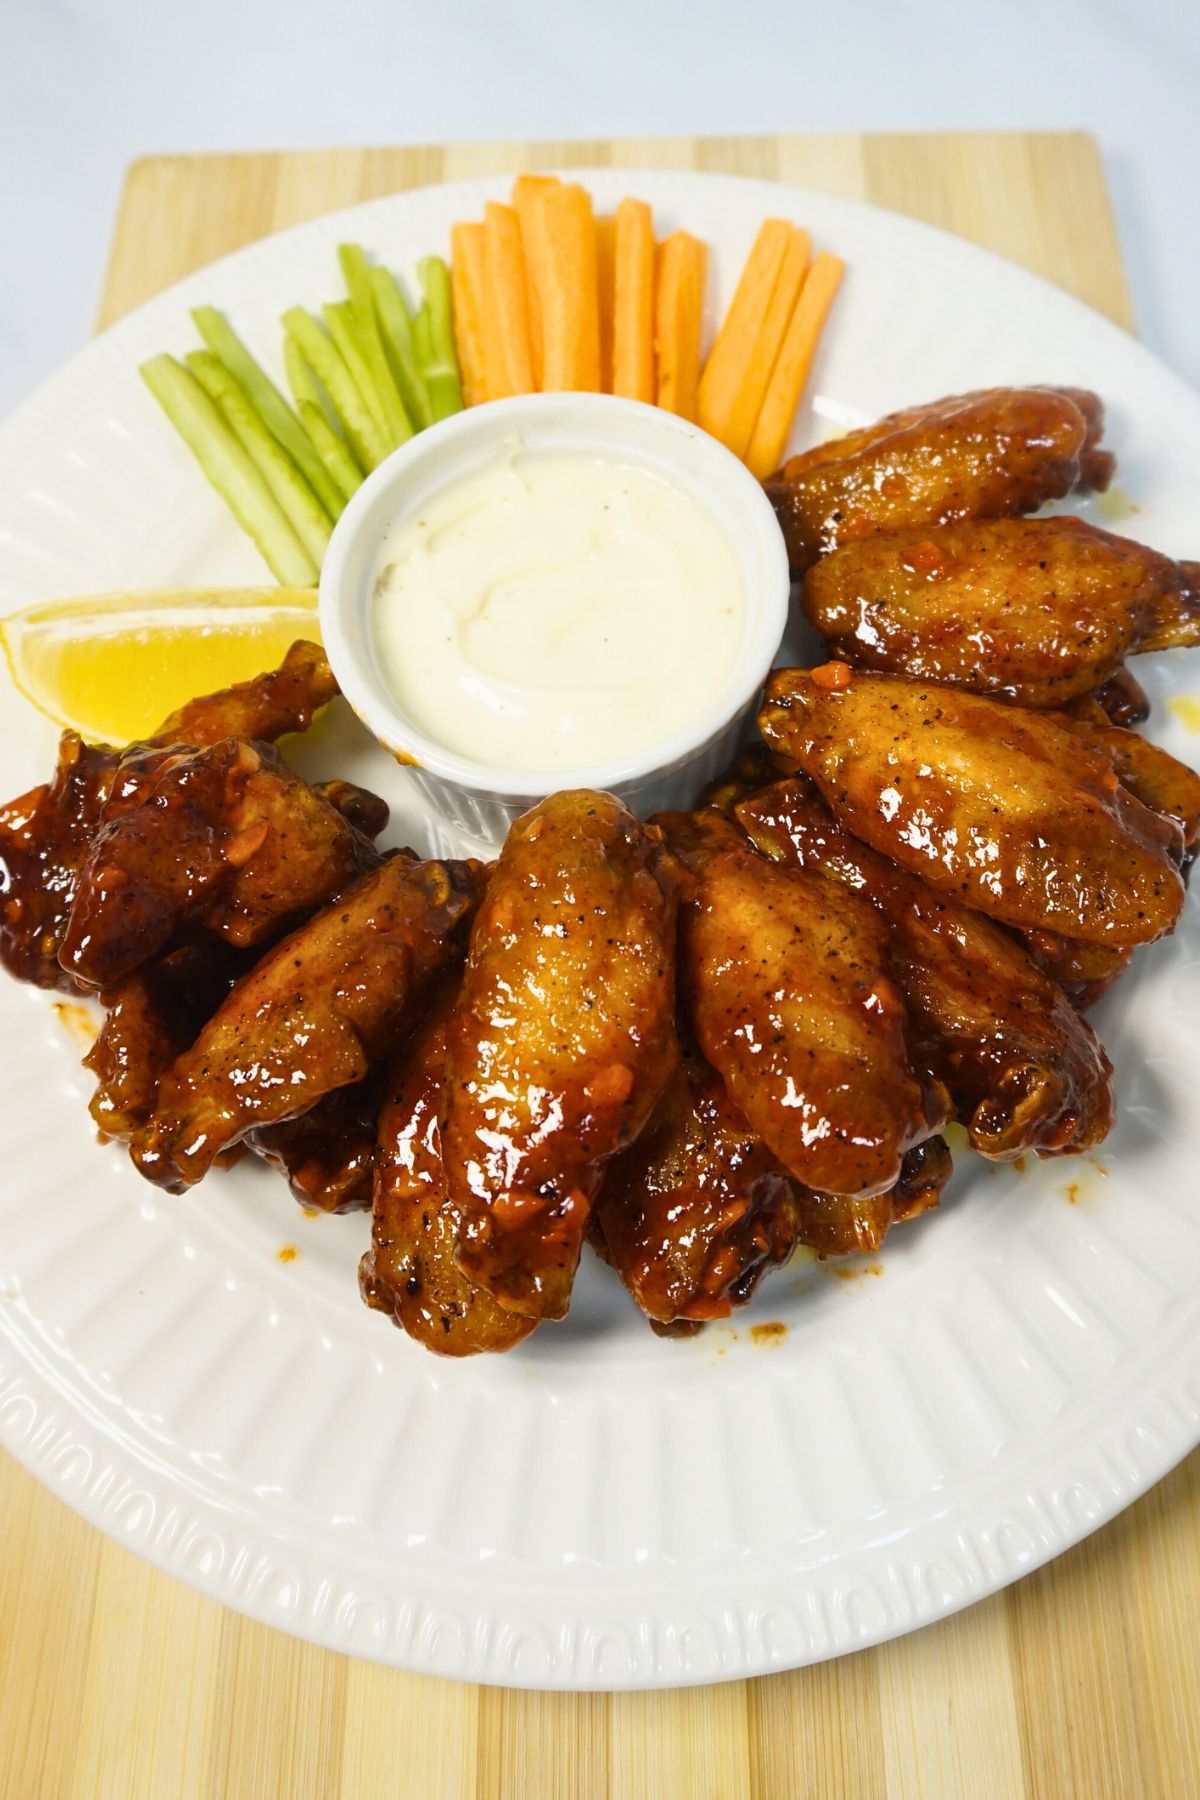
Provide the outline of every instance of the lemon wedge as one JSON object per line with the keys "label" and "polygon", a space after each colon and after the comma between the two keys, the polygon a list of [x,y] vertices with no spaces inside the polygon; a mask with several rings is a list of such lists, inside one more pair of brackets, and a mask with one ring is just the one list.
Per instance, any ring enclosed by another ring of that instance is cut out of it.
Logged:
{"label": "lemon wedge", "polygon": [[105,594],[37,604],[0,621],[0,637],[14,683],[25,698],[47,717],[93,741],[123,744],[148,734],[185,701],[249,678],[278,664],[297,638],[319,641],[316,591],[309,589],[260,588],[233,590],[170,590]]}

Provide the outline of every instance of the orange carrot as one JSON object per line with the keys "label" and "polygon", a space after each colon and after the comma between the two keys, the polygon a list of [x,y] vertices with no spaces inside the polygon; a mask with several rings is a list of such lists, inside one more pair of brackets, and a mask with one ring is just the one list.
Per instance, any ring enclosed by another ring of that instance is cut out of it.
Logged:
{"label": "orange carrot", "polygon": [[532,212],[535,200],[541,193],[562,185],[557,177],[521,174],[514,181],[512,192],[512,205],[519,219],[524,256],[526,262],[531,354],[535,384],[540,388],[542,373],[542,338],[538,289],[530,273],[530,240],[532,225]]}
{"label": "orange carrot", "polygon": [[769,304],[762,318],[744,377],[725,425],[723,440],[736,455],[743,456],[749,441],[793,312],[803,286],[811,255],[811,240],[807,231],[793,227]]}
{"label": "orange carrot", "polygon": [[766,220],[760,228],[740,278],[735,294],[701,377],[698,395],[698,418],[701,425],[724,442],[743,385],[749,373],[762,321],[769,307],[794,228],[783,220]]}
{"label": "orange carrot", "polygon": [[844,261],[829,252],[820,252],[813,261],[801,291],[745,453],[746,464],[759,480],[765,480],[782,462],[791,426],[819,343],[821,333],[844,272]]}
{"label": "orange carrot", "polygon": [[660,248],[658,259],[655,331],[657,358],[657,405],[690,421],[695,421],[706,266],[706,245],[684,231],[675,231]]}
{"label": "orange carrot", "polygon": [[601,392],[612,393],[615,288],[616,280],[616,218],[611,215],[601,215],[595,220],[596,233],[598,305]]}
{"label": "orange carrot", "polygon": [[543,388],[547,391],[599,391],[600,377],[596,234],[590,197],[580,185],[568,183],[537,195],[531,210],[531,276],[537,289],[543,340]]}
{"label": "orange carrot", "polygon": [[488,398],[483,332],[485,275],[484,229],[482,224],[472,222],[453,225],[451,233],[452,293],[455,338],[462,376],[464,399],[467,406],[477,405]]}
{"label": "orange carrot", "polygon": [[486,378],[489,398],[500,398],[534,391],[525,264],[517,213],[511,208],[491,201],[485,205],[484,232],[485,270],[485,306],[483,336]]}
{"label": "orange carrot", "polygon": [[644,202],[627,198],[620,202],[616,214],[614,310],[613,315],[612,394],[653,404],[655,393],[654,324],[655,292],[655,247],[651,207]]}

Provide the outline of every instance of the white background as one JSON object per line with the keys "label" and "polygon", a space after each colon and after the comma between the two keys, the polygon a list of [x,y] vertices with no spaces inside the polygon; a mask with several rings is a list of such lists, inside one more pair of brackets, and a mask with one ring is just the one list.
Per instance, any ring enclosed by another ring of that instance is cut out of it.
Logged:
{"label": "white background", "polygon": [[0,0],[0,414],[5,413],[86,339],[97,303],[110,227],[125,165],[149,151],[486,138],[852,129],[1089,128],[1101,143],[1142,336],[1177,371],[1200,387],[1200,0],[844,0],[590,0],[437,0],[325,0]]}

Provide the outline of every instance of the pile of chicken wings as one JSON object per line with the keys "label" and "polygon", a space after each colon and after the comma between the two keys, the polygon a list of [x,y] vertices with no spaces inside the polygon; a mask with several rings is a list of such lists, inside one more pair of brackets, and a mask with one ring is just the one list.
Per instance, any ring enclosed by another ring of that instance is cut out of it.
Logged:
{"label": "pile of chicken wings", "polygon": [[935,1205],[952,1169],[943,1128],[955,1119],[984,1158],[1076,1154],[1100,1143],[1113,1121],[1112,1068],[1084,1012],[1145,945],[1175,928],[1200,827],[1200,778],[1133,730],[1147,707],[1124,659],[1200,639],[1200,571],[1073,518],[1025,515],[1111,478],[1098,399],[1075,389],[987,390],[908,411],[794,459],[769,482],[808,619],[826,639],[828,661],[771,675],[754,744],[693,810],[639,822],[613,796],[581,789],[553,794],[517,822],[492,866],[377,849],[388,808],[350,783],[305,783],[274,748],[337,693],[320,648],[299,642],[276,672],[182,708],[147,742],[112,750],[64,734],[53,779],[0,810],[0,959],[18,979],[100,997],[105,1022],[85,1061],[97,1080],[91,1113],[149,1180],[177,1192],[246,1154],[282,1171],[305,1206],[333,1212],[372,1207],[372,1239],[359,1273],[364,1298],[432,1350],[453,1355],[508,1348],[566,1310],[585,1240],[610,1264],[656,1330],[676,1334],[725,1316],[801,1243],[823,1256],[877,1248],[892,1225]]}

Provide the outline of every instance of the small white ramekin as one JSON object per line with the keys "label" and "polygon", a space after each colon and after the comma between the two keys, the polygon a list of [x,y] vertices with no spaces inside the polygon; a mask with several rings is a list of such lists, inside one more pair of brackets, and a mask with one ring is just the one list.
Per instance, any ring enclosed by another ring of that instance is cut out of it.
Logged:
{"label": "small white ramekin", "polygon": [[[700,788],[732,758],[782,638],[788,612],[789,578],[785,544],[773,510],[760,485],[737,458],[706,432],[656,407],[603,395],[545,393],[492,402],[465,411],[415,436],[374,471],[346,506],[327,546],[320,581],[319,614],[324,646],[345,697],[368,729],[410,772],[440,820],[439,848],[446,852],[500,845],[514,819],[549,792],[583,786],[613,793],[639,815],[691,804]],[[427,501],[433,492],[475,470],[515,439],[530,450],[594,451],[613,455],[662,474],[698,501],[725,530],[739,562],[744,585],[745,625],[735,664],[715,700],[678,732],[627,757],[567,771],[508,771],[456,755],[427,735],[405,714],[382,674],[373,636],[373,587],[385,528]]]}

